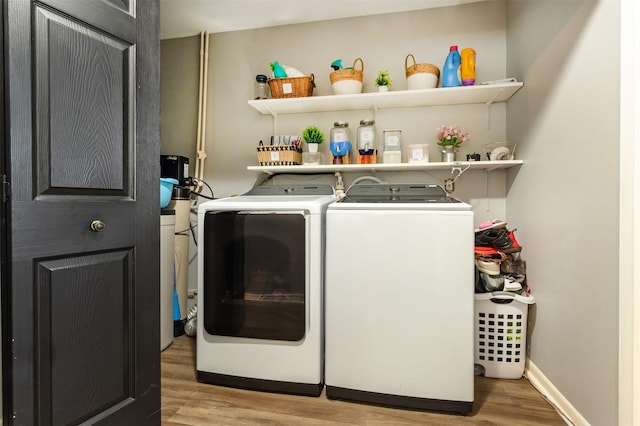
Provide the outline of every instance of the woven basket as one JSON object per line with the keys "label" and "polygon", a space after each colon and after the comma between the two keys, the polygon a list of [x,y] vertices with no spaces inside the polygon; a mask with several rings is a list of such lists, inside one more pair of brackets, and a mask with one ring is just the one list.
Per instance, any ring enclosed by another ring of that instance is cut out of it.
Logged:
{"label": "woven basket", "polygon": [[262,166],[297,165],[301,164],[302,158],[302,150],[298,147],[286,145],[275,145],[271,146],[257,146],[257,155],[259,163]]}
{"label": "woven basket", "polygon": [[[347,80],[356,80],[362,82],[363,80],[363,76],[364,66],[362,58],[355,58],[352,69],[344,69],[336,70],[330,73],[330,80],[332,84],[340,81]],[[359,70],[355,68],[358,61],[361,67]]]}
{"label": "woven basket", "polygon": [[314,76],[312,73],[310,76],[296,77],[274,78],[268,80],[272,98],[283,98],[306,97],[312,96],[315,85],[314,80]]}
{"label": "woven basket", "polygon": [[[408,54],[405,59],[405,69],[408,87],[408,89],[425,89],[437,87],[440,75],[440,71],[438,67],[432,64],[426,63],[416,63],[415,58],[412,54]],[[410,57],[413,61],[413,65],[407,65]]]}

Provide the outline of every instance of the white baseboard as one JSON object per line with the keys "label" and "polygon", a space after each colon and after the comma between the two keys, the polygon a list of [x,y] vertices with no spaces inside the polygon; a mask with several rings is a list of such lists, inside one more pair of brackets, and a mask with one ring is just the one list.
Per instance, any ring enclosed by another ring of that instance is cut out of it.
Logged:
{"label": "white baseboard", "polygon": [[554,407],[568,425],[581,426],[590,426],[586,419],[582,416],[560,392],[533,362],[528,359],[525,375],[529,381]]}

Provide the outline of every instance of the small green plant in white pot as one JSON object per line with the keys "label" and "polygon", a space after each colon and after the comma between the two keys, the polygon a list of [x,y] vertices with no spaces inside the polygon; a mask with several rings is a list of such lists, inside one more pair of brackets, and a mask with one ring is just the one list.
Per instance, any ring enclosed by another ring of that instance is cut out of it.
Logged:
{"label": "small green plant in white pot", "polygon": [[302,131],[302,137],[307,144],[308,144],[309,152],[314,152],[314,153],[318,151],[318,145],[324,142],[324,136],[317,126],[309,126]]}
{"label": "small green plant in white pot", "polygon": [[375,80],[376,88],[377,86],[379,91],[388,91],[392,83],[392,81],[389,75],[387,70],[381,70]]}

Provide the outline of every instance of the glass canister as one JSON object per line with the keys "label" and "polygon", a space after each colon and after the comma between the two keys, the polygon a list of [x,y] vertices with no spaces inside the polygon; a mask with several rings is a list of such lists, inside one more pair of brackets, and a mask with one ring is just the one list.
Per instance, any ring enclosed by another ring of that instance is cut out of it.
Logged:
{"label": "glass canister", "polygon": [[340,121],[336,121],[330,132],[330,150],[333,158],[332,161],[333,164],[350,164],[351,146],[351,135],[348,122]]}
{"label": "glass canister", "polygon": [[398,129],[383,130],[383,163],[402,163],[402,152],[401,135],[402,131]]}
{"label": "glass canister", "polygon": [[376,163],[377,158],[376,157],[377,152],[376,147],[376,133],[375,122],[372,118],[367,120],[361,120],[360,125],[357,130],[358,164],[371,164]]}
{"label": "glass canister", "polygon": [[266,75],[260,74],[256,76],[256,80],[254,84],[254,99],[266,99],[269,97],[270,91],[267,81]]}

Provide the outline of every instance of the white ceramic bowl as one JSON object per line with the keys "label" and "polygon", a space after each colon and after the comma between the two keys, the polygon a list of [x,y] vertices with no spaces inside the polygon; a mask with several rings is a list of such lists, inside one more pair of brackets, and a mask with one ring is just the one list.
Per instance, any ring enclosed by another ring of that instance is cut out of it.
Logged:
{"label": "white ceramic bowl", "polygon": [[357,80],[351,79],[347,79],[349,80],[344,80],[338,81],[332,84],[333,90],[335,95],[352,94],[357,94],[362,92],[362,82]]}

